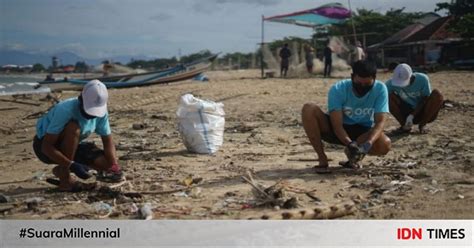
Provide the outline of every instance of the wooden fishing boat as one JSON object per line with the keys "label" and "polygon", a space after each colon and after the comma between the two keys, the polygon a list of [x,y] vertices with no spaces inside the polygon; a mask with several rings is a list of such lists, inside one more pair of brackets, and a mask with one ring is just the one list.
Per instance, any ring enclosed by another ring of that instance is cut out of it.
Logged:
{"label": "wooden fishing boat", "polygon": [[129,74],[96,78],[74,79],[67,79],[59,81],[45,81],[39,82],[40,85],[50,87],[52,91],[65,90],[81,89],[83,85],[84,85],[91,80],[97,79],[104,83],[107,88],[118,88],[135,87],[156,84],[162,84],[190,79],[206,71],[211,65],[213,61],[218,55],[214,55],[188,64],[181,64],[167,69],[150,72],[135,74]]}

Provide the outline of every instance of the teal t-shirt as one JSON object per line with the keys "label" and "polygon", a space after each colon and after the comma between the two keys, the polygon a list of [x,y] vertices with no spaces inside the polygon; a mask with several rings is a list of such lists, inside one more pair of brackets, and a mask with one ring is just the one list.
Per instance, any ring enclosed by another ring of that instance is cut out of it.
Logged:
{"label": "teal t-shirt", "polygon": [[386,84],[389,94],[393,92],[397,95],[404,101],[409,104],[414,109],[420,101],[421,101],[423,97],[428,97],[432,91],[429,79],[427,75],[422,73],[414,73],[415,77],[414,82],[405,87],[401,87],[393,86],[391,79],[386,82]]}
{"label": "teal t-shirt", "polygon": [[372,127],[374,124],[374,113],[389,113],[388,100],[388,96],[387,89],[384,83],[376,80],[372,89],[368,93],[361,97],[357,97],[353,91],[352,82],[351,78],[340,81],[333,85],[329,91],[328,98],[328,112],[337,111],[342,111],[343,115],[343,123],[351,125],[356,124],[368,127]]}
{"label": "teal t-shirt", "polygon": [[94,132],[101,136],[107,136],[111,134],[111,131],[108,118],[108,113],[104,116],[99,118],[99,117],[88,120],[81,115],[79,105],[79,100],[76,98],[71,98],[66,100],[65,100],[58,103],[37,121],[36,130],[36,134],[39,139],[43,138],[46,133],[53,134],[60,134],[69,121],[74,120],[79,123],[80,129],[80,141],[86,139],[90,134]]}

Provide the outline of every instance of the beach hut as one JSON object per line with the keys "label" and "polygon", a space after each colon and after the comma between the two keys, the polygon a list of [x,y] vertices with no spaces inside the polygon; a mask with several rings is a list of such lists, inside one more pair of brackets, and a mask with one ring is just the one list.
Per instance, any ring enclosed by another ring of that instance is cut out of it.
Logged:
{"label": "beach hut", "polygon": [[368,47],[368,51],[371,56],[376,58],[377,62],[383,66],[387,65],[394,62],[402,62],[410,64],[413,66],[424,68],[431,68],[441,64],[447,65],[459,60],[468,60],[474,58],[474,52],[472,48],[465,50],[463,54],[460,49],[473,47],[469,41],[463,39],[457,34],[449,30],[448,26],[453,17],[448,16],[437,18],[428,23],[429,19],[423,18],[424,22],[417,22],[403,29],[379,44]]}

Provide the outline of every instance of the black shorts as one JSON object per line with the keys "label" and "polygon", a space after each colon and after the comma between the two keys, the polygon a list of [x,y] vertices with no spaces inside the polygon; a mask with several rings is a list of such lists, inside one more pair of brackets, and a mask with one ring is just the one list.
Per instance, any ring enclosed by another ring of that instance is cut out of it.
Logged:
{"label": "black shorts", "polygon": [[[371,129],[371,127],[363,126],[364,125],[352,124],[354,125],[343,124],[343,128],[347,133],[351,140],[355,141],[359,136],[367,132]],[[335,144],[344,145],[337,137],[332,126],[332,124],[330,120],[330,116],[326,113],[325,115],[329,123],[330,128],[330,132],[328,133],[322,133],[321,138],[325,141],[329,143]]]}
{"label": "black shorts", "polygon": [[[91,165],[97,158],[104,155],[104,151],[96,146],[93,142],[83,142],[78,145],[73,161],[87,165]],[[38,159],[44,163],[49,164],[58,164],[53,161],[46,155],[42,151],[42,145],[43,139],[39,139],[35,134],[33,141],[33,149]],[[59,148],[59,145],[56,145],[56,148]]]}

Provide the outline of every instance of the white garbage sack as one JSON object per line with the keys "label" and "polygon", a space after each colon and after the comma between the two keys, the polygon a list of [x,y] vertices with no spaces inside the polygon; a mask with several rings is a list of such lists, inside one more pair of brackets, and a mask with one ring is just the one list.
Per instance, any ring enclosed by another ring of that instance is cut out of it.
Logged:
{"label": "white garbage sack", "polygon": [[178,130],[180,133],[184,144],[189,152],[202,153],[211,154],[217,152],[220,147],[223,143],[223,139],[225,122],[225,113],[223,107],[223,103],[219,103],[203,100],[196,98],[191,94],[186,94],[181,97],[177,112],[176,112],[178,120]]}

